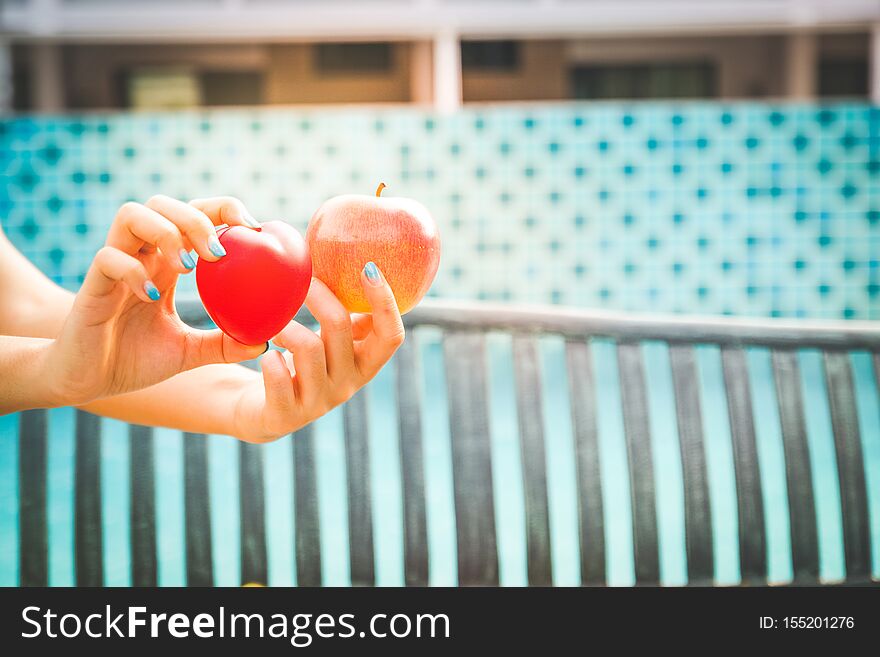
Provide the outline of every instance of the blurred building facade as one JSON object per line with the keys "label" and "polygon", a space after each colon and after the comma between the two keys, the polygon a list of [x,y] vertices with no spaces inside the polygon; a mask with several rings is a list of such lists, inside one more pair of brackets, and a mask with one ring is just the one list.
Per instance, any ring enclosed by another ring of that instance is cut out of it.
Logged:
{"label": "blurred building facade", "polygon": [[880,103],[880,3],[875,0],[519,0],[47,0],[1,0],[0,5],[0,109],[50,112],[71,109],[137,108],[345,103],[414,103],[451,111],[463,103],[576,99],[703,98],[734,99],[762,98],[808,100],[824,97],[869,98]]}

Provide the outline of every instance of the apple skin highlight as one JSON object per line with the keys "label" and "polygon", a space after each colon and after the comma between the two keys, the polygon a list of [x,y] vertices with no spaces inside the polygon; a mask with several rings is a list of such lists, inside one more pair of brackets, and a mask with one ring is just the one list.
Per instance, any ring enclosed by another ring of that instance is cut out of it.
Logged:
{"label": "apple skin highlight", "polygon": [[313,275],[326,285],[350,312],[368,313],[371,309],[363,291],[360,274],[366,263],[372,261],[377,265],[392,289],[401,315],[415,307],[428,291],[439,267],[441,249],[438,229],[428,210],[420,203],[412,199],[378,196],[385,185],[380,185],[377,195],[343,195],[331,198],[321,205],[310,220],[306,235],[312,260]]}

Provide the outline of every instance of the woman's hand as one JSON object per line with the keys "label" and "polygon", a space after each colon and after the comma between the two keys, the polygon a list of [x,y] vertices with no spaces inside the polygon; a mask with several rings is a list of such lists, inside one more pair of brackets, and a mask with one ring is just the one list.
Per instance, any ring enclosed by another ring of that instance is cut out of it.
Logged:
{"label": "woman's hand", "polygon": [[81,405],[96,399],[145,388],[182,372],[205,364],[241,361],[257,357],[266,346],[246,347],[217,331],[201,331],[188,327],[179,319],[174,306],[174,288],[179,275],[191,272],[196,265],[190,251],[195,250],[199,257],[214,262],[226,254],[216,235],[215,225],[226,224],[260,228],[240,201],[228,197],[181,202],[164,196],[154,196],[146,204],[127,203],[121,207],[110,229],[105,246],[96,254],[58,337],[47,346],[45,376],[56,405]]}
{"label": "woman's hand", "polygon": [[305,303],[320,324],[320,333],[316,333],[293,320],[273,341],[287,352],[270,351],[261,360],[262,378],[244,387],[235,406],[233,426],[235,436],[250,442],[266,442],[296,430],[344,402],[373,377],[391,357],[404,340],[404,328],[393,293],[376,266],[369,262],[362,273],[361,280],[372,309],[372,314],[351,316],[327,287],[318,279],[313,279]]}

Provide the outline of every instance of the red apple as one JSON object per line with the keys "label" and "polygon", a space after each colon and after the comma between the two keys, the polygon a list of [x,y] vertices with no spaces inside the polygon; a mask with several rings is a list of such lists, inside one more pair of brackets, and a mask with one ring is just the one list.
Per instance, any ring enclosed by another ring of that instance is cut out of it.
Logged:
{"label": "red apple", "polygon": [[310,220],[306,235],[312,259],[313,275],[327,285],[350,312],[370,312],[370,306],[364,294],[360,274],[366,263],[373,261],[379,268],[392,289],[401,314],[411,310],[428,291],[439,267],[440,241],[436,224],[427,209],[414,199],[380,196],[385,183],[379,185],[376,195],[342,195],[330,199],[321,205]]}
{"label": "red apple", "polygon": [[278,221],[263,222],[260,231],[240,226],[218,228],[218,238],[228,254],[214,262],[199,259],[196,274],[198,291],[207,312],[221,330],[243,344],[254,345],[266,342],[280,332],[296,314],[303,303],[311,283],[311,265],[307,245],[299,232],[288,224]]}

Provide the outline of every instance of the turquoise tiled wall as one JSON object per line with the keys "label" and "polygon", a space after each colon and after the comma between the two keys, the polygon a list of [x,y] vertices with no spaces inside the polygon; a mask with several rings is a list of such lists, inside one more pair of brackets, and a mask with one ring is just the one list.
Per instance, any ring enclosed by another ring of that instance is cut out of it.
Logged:
{"label": "turquoise tiled wall", "polygon": [[[554,303],[622,309],[758,315],[880,318],[880,109],[862,105],[650,104],[567,104],[474,108],[447,117],[403,109],[226,110],[202,113],[134,114],[15,118],[0,121],[0,221],[14,243],[55,281],[75,289],[120,203],[161,193],[183,198],[223,194],[240,196],[259,219],[283,218],[302,229],[321,201],[338,193],[372,192],[380,180],[389,184],[388,193],[419,198],[435,213],[444,239],[443,261],[432,294],[437,296]],[[193,292],[192,280],[183,281],[182,292]]]}

